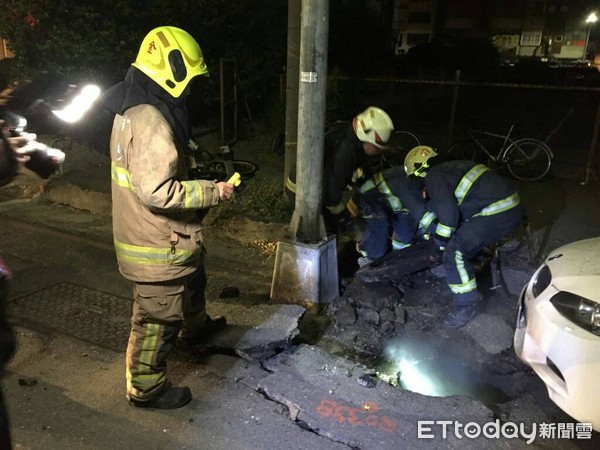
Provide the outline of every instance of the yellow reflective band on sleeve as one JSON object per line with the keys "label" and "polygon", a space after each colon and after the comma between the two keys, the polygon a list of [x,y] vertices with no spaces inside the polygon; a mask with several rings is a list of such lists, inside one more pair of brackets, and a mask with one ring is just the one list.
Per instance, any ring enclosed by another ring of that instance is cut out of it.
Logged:
{"label": "yellow reflective band on sleeve", "polygon": [[351,215],[354,217],[358,216],[359,210],[358,206],[354,200],[354,198],[351,198],[348,202],[346,206],[346,207]]}
{"label": "yellow reflective band on sleeve", "polygon": [[454,194],[457,200],[459,206],[463,201],[474,182],[485,172],[489,169],[485,165],[479,164],[469,170],[463,177],[459,183],[456,189]]}
{"label": "yellow reflective band on sleeve", "polygon": [[356,183],[359,180],[364,177],[364,169],[363,171],[362,167],[359,167],[353,172],[352,179],[352,183]]}
{"label": "yellow reflective band on sleeve", "polygon": [[418,229],[427,229],[436,218],[437,217],[435,213],[431,212],[426,212],[422,217],[419,223]]}
{"label": "yellow reflective band on sleeve", "polygon": [[143,265],[190,265],[196,261],[201,256],[201,248],[192,251],[177,249],[173,250],[171,247],[165,248],[158,248],[146,247],[123,243],[115,239],[114,241],[117,258],[122,261]]}
{"label": "yellow reflective band on sleeve", "polygon": [[359,190],[361,193],[365,193],[375,188],[375,184],[373,180],[371,179],[368,180],[360,186]]}
{"label": "yellow reflective band on sleeve", "polygon": [[133,191],[133,186],[131,182],[131,174],[124,168],[119,166],[115,163],[111,161],[111,177],[114,182],[119,186],[127,188]]}
{"label": "yellow reflective band on sleeve", "polygon": [[288,177],[286,180],[286,188],[290,191],[295,194],[296,192],[296,184]]}
{"label": "yellow reflective band on sleeve", "polygon": [[184,187],[185,191],[185,207],[189,209],[197,208],[201,208],[203,204],[203,192],[201,184],[196,180],[190,180],[188,181],[180,181],[181,185]]}
{"label": "yellow reflective band on sleeve", "polygon": [[440,236],[450,238],[454,229],[455,228],[451,227],[438,223],[436,227],[435,233],[439,235]]}
{"label": "yellow reflective band on sleeve", "polygon": [[378,190],[383,194],[390,207],[395,214],[402,211],[402,205],[400,199],[396,196],[393,193],[387,184],[381,172],[378,172],[374,177]]}
{"label": "yellow reflective band on sleeve", "polygon": [[398,241],[394,240],[392,240],[392,246],[393,250],[399,250],[407,248],[411,246],[411,243],[402,243]]}
{"label": "yellow reflective band on sleeve", "polygon": [[515,193],[510,196],[506,198],[493,203],[482,210],[473,216],[489,216],[497,214],[508,210],[516,206],[520,203],[520,197],[518,193]]}
{"label": "yellow reflective band on sleeve", "polygon": [[341,213],[345,208],[345,206],[343,202],[340,202],[340,203],[334,206],[328,207],[327,208],[332,214],[336,215]]}

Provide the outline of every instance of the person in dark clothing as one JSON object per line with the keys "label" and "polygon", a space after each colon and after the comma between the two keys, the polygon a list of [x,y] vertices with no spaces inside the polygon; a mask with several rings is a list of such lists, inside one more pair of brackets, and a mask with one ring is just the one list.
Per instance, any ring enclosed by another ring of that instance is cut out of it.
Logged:
{"label": "person in dark clothing", "polygon": [[444,325],[450,328],[462,327],[477,315],[482,297],[478,291],[473,266],[470,260],[486,247],[497,242],[512,232],[523,221],[524,211],[518,192],[499,175],[484,165],[471,161],[446,161],[431,165],[431,159],[438,155],[431,147],[421,146],[410,151],[405,158],[405,170],[408,176],[422,180],[424,190],[427,196],[427,213],[422,219],[420,225],[431,232],[436,243],[445,270],[446,280],[453,295],[454,303],[453,309],[445,320]]}
{"label": "person in dark clothing", "polygon": [[[369,157],[379,154],[385,149],[394,128],[392,120],[386,112],[376,107],[370,107],[353,118],[352,122],[345,127],[330,131],[325,135],[323,190],[323,212],[325,223],[328,229],[335,231],[338,223],[343,217],[345,210],[344,193],[348,186],[357,186],[372,175],[368,163]],[[296,166],[294,163],[286,181],[286,192],[291,204],[295,204],[296,180]]]}
{"label": "person in dark clothing", "polygon": [[355,238],[357,242],[357,249],[361,256],[358,261],[360,267],[384,256],[391,251],[400,250],[410,246],[416,234],[420,218],[424,215],[426,206],[421,192],[419,183],[407,177],[402,167],[394,167],[375,174],[358,188],[348,203],[347,208],[355,219]]}
{"label": "person in dark clothing", "polygon": [[[29,139],[25,136],[21,137],[6,137],[3,132],[0,141],[0,186],[8,184],[18,172],[19,164],[27,161],[30,153],[34,151],[32,147],[28,147],[26,144]],[[0,257],[0,378],[2,377],[6,366],[14,354],[16,347],[16,340],[12,327],[8,321],[6,312],[7,290],[7,283],[11,276],[11,272]],[[4,449],[8,449],[12,448],[9,419],[1,388],[0,390],[0,448]]]}

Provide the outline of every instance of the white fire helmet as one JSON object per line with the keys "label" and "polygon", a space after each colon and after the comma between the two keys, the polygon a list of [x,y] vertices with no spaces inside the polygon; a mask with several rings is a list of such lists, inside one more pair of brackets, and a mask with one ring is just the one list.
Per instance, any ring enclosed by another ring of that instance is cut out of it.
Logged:
{"label": "white fire helmet", "polygon": [[394,128],[393,122],[389,115],[383,110],[377,107],[371,106],[355,117],[355,131],[357,136],[360,141],[370,143],[381,149],[385,149]]}

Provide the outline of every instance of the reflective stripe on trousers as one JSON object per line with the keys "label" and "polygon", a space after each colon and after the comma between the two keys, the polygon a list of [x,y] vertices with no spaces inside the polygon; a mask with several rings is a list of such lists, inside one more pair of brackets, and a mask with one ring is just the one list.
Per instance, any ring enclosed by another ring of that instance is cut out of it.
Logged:
{"label": "reflective stripe on trousers", "polygon": [[469,304],[473,300],[477,285],[474,269],[470,259],[474,258],[485,247],[495,243],[512,232],[522,222],[523,212],[522,205],[518,204],[499,214],[478,216],[461,223],[447,244],[444,253],[444,266],[447,284],[454,295],[455,304]]}
{"label": "reflective stripe on trousers", "polygon": [[126,355],[127,395],[140,400],[149,400],[160,391],[166,381],[166,362],[180,332],[188,339],[199,332],[206,318],[204,292],[206,284],[205,268],[200,267],[197,271],[186,277],[160,283],[134,283],[134,301],[130,335]]}

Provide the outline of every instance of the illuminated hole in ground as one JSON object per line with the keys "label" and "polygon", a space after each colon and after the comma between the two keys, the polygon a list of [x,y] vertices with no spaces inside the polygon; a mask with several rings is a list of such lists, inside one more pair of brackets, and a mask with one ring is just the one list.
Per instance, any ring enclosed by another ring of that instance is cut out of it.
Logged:
{"label": "illuminated hole in ground", "polygon": [[385,346],[385,360],[380,363],[377,370],[379,378],[401,389],[429,396],[443,397],[457,395],[464,395],[478,400],[488,406],[492,407],[510,400],[509,396],[500,389],[488,382],[492,374],[479,371],[467,365],[459,358],[444,349],[436,349],[422,342],[416,343],[398,341]]}

